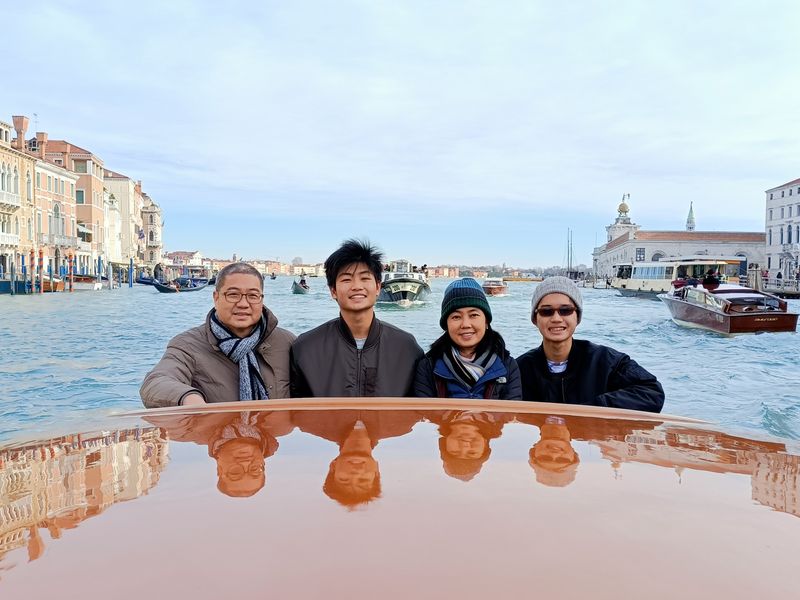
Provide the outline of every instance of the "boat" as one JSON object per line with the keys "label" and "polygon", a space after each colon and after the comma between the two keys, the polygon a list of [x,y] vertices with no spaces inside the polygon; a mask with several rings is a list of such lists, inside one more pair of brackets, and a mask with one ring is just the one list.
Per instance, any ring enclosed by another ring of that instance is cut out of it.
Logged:
{"label": "boat", "polygon": [[383,275],[379,295],[377,301],[385,303],[393,303],[403,306],[409,306],[413,303],[423,301],[430,293],[430,288],[424,271],[414,270],[409,260],[402,259],[390,262],[389,269]]}
{"label": "boat", "polygon": [[[561,598],[669,598],[784,599],[796,596],[800,505],[798,498],[800,451],[796,442],[756,433],[736,433],[716,425],[679,417],[597,407],[518,401],[396,398],[272,399],[265,401],[221,403],[200,407],[171,407],[89,421],[89,416],[43,433],[39,426],[0,446],[0,569],[2,598],[93,598],[140,599],[157,590],[161,596],[199,600],[262,596],[335,599],[353,597],[353,579],[341,576],[358,570],[358,587],[382,598],[510,598],[531,596]],[[462,458],[449,442],[457,448],[465,440],[478,452]]]}
{"label": "boat", "polygon": [[700,285],[680,285],[669,292],[658,296],[667,306],[674,322],[683,326],[699,328],[730,335],[743,333],[792,332],[796,331],[798,314],[790,312],[786,301],[768,293],[733,284],[702,284]]}
{"label": "boat", "polygon": [[137,277],[136,277],[134,281],[135,283],[145,285],[154,285],[152,284],[156,281],[153,277],[143,276],[145,275],[141,275]]}
{"label": "boat", "polygon": [[746,272],[746,258],[738,256],[724,256],[694,255],[683,257],[676,257],[653,262],[620,263],[617,267],[617,272],[611,282],[611,287],[616,289],[620,295],[628,297],[638,297],[657,300],[659,295],[670,291],[674,280],[691,281],[695,280],[700,281],[709,270],[720,274],[722,282],[735,284],[739,284],[739,274]]}
{"label": "boat", "polygon": [[277,276],[273,271],[270,276],[270,279],[273,280],[277,279]]}
{"label": "boat", "polygon": [[207,284],[196,285],[186,280],[182,281],[179,279],[166,284],[156,281],[152,282],[157,291],[163,293],[192,292],[204,289],[209,285]]}
{"label": "boat", "polygon": [[293,281],[291,290],[293,294],[306,294],[310,291],[310,287],[306,284],[304,280],[301,280],[298,284],[297,280]]}
{"label": "boat", "polygon": [[507,294],[508,287],[502,278],[486,278],[482,285],[482,289],[487,296],[499,296]]}

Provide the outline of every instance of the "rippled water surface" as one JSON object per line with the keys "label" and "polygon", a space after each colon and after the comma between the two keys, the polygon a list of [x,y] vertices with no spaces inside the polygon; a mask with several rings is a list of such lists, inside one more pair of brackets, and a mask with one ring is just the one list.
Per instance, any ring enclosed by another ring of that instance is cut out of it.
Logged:
{"label": "rippled water surface", "polygon": [[[202,322],[212,303],[210,289],[188,294],[158,294],[151,286],[138,286],[110,291],[49,294],[34,296],[0,296],[3,318],[0,327],[0,440],[45,430],[68,430],[103,413],[141,408],[137,389],[144,375],[159,360],[170,337]],[[615,291],[586,289],[584,293],[584,317],[575,335],[622,350],[658,376],[668,394],[664,412],[702,418],[738,430],[754,430],[800,440],[800,338],[795,334],[771,334],[729,337],[675,326],[661,302],[616,296]],[[310,278],[312,294],[291,295],[291,278],[282,277],[265,283],[266,303],[278,316],[280,325],[298,334],[336,316],[337,309],[321,278]],[[529,319],[532,283],[511,282],[508,296],[490,298],[495,328],[501,332],[515,357],[539,343],[541,338]],[[378,305],[378,317],[413,332],[424,349],[441,333],[438,324],[441,296],[449,280],[431,280],[433,292],[426,303],[405,309]],[[800,311],[800,302],[790,301],[793,310]]]}

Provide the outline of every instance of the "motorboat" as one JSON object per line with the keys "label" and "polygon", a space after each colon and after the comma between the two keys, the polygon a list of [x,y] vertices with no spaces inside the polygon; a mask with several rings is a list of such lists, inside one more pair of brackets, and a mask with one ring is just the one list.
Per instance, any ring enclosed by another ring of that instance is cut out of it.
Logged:
{"label": "motorboat", "polygon": [[692,255],[683,257],[675,257],[652,262],[623,263],[617,266],[616,274],[611,283],[611,287],[617,289],[620,295],[628,297],[638,297],[657,300],[659,295],[670,291],[674,281],[701,281],[709,271],[718,275],[726,283],[739,284],[739,275],[746,272],[746,258],[739,256]]}
{"label": "motorboat", "polygon": [[487,296],[499,296],[506,295],[508,290],[508,286],[502,278],[487,277],[482,284],[482,289]]}
{"label": "motorboat", "polygon": [[666,304],[675,323],[685,326],[705,329],[724,334],[779,332],[795,332],[799,315],[789,311],[786,301],[772,294],[733,284],[701,284],[699,285],[684,285],[674,288],[668,293],[659,295],[658,298]]}
{"label": "motorboat", "polygon": [[409,306],[416,302],[423,301],[430,293],[430,287],[425,273],[412,267],[410,261],[403,259],[390,262],[389,269],[383,273],[380,291],[377,302],[393,303],[403,306]]}
{"label": "motorboat", "polygon": [[742,599],[797,596],[797,542],[800,537],[800,452],[796,443],[760,434],[739,434],[693,419],[596,407],[532,402],[394,398],[270,400],[155,409],[19,437],[0,446],[0,590],[3,598],[107,598],[137,600],[156,589],[159,596],[203,600],[270,595],[293,598],[350,598],[353,594],[352,570],[357,566],[357,586],[382,598],[512,598],[516,597],[672,599],[676,597]]}

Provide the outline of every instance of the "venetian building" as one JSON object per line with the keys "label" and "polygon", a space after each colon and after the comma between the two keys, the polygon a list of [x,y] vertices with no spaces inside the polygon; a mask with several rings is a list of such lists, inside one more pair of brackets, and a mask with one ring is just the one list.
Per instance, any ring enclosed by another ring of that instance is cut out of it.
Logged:
{"label": "venetian building", "polygon": [[103,250],[109,264],[127,269],[129,265],[122,252],[122,241],[123,222],[118,200],[113,193],[106,190],[104,192],[104,213],[106,225],[104,235],[105,242]]}
{"label": "venetian building", "polygon": [[13,265],[20,278],[22,264],[28,264],[29,258],[22,259],[34,248],[33,235],[26,235],[29,222],[34,212],[33,208],[34,198],[33,181],[35,174],[35,159],[25,152],[24,132],[27,128],[28,120],[24,117],[14,116],[13,120],[16,139],[12,135],[12,125],[0,121],[0,278],[8,278]]}
{"label": "venetian building", "polygon": [[143,192],[142,223],[145,241],[144,263],[152,269],[156,264],[160,262],[163,251],[163,224],[160,206],[154,202],[150,196]]}
{"label": "venetian building", "polygon": [[122,223],[120,234],[121,252],[121,258],[126,267],[132,258],[135,265],[143,263],[144,256],[144,233],[142,219],[142,211],[144,204],[144,200],[140,181],[135,181],[123,174],[106,169],[103,173],[105,186],[116,199]]}
{"label": "venetian building", "polygon": [[593,271],[596,277],[614,277],[617,266],[626,264],[630,265],[640,262],[664,260],[673,257],[698,255],[721,256],[739,256],[747,259],[747,264],[763,265],[765,261],[764,245],[765,233],[758,232],[697,231],[694,212],[691,203],[684,230],[644,230],[630,219],[630,208],[627,202],[630,196],[626,194],[617,209],[618,215],[614,222],[606,228],[608,234],[606,243],[594,249],[593,256]]}
{"label": "venetian building", "polygon": [[71,171],[78,176],[75,192],[78,246],[76,273],[96,273],[99,258],[106,260],[103,251],[105,243],[105,212],[103,172],[103,161],[90,151],[63,140],[49,140],[44,155],[46,160]]}
{"label": "venetian building", "polygon": [[35,164],[35,189],[34,218],[29,221],[29,236],[33,236],[37,231],[35,241],[43,255],[43,269],[57,276],[63,276],[68,272],[70,256],[74,257],[78,251],[77,220],[75,194],[78,176],[65,168],[45,160],[48,140],[47,133],[36,131],[36,135],[26,142],[28,154],[38,158]]}
{"label": "venetian building", "polygon": [[775,277],[781,271],[783,278],[794,278],[800,266],[800,179],[796,179],[782,185],[766,191],[766,266],[770,273],[770,277]]}

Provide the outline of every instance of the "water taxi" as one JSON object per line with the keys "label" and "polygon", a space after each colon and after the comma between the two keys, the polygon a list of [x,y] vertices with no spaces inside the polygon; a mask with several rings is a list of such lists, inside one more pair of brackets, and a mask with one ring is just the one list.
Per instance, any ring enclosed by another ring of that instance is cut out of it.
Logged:
{"label": "water taxi", "polygon": [[356,587],[381,598],[512,598],[516,597],[672,599],[679,587],[686,598],[791,598],[797,595],[797,542],[800,537],[798,444],[758,434],[740,435],[694,419],[597,407],[533,402],[395,398],[294,399],[148,410],[0,445],[0,595],[4,598],[108,598],[138,600],[156,591],[160,597],[207,599],[272,596],[294,598],[351,598]]}
{"label": "water taxi", "polygon": [[482,289],[487,296],[496,296],[507,295],[508,287],[502,278],[486,278],[482,285]]}
{"label": "water taxi", "polygon": [[403,306],[409,306],[415,302],[424,300],[431,292],[425,273],[414,269],[408,260],[402,259],[390,262],[389,269],[384,273],[378,298],[378,302],[393,303]]}
{"label": "water taxi", "polygon": [[721,284],[717,285],[685,285],[658,296],[667,306],[675,323],[683,326],[699,328],[725,334],[776,332],[794,332],[797,326],[798,314],[790,312],[786,301],[767,293],[733,284]]}

